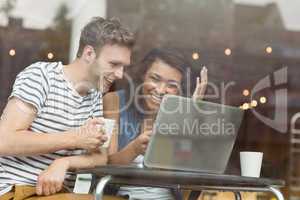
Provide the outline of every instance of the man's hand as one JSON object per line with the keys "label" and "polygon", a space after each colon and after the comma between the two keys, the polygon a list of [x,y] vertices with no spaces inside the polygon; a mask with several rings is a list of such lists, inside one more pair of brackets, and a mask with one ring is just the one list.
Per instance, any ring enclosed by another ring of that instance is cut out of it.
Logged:
{"label": "man's hand", "polygon": [[140,155],[141,154],[145,154],[146,148],[147,150],[148,143],[149,143],[152,132],[152,130],[148,131],[145,131],[134,140],[133,143],[136,154]]}
{"label": "man's hand", "polygon": [[62,189],[66,173],[69,167],[69,162],[65,159],[57,159],[45,170],[39,175],[37,183],[36,190],[37,195],[46,195],[46,196],[54,194],[58,192]]}
{"label": "man's hand", "polygon": [[77,144],[78,148],[84,149],[90,151],[97,149],[104,144],[107,139],[108,139],[106,135],[105,136],[104,127],[103,129],[104,122],[103,118],[95,118],[93,119],[89,119],[84,125],[77,129],[77,130],[75,134],[77,138]]}
{"label": "man's hand", "polygon": [[200,79],[200,77],[197,77],[197,81],[195,90],[192,97],[194,101],[195,100],[201,100],[203,98],[206,91],[206,89],[208,82],[207,72],[207,68],[204,66],[201,71],[200,74],[201,78],[201,82]]}

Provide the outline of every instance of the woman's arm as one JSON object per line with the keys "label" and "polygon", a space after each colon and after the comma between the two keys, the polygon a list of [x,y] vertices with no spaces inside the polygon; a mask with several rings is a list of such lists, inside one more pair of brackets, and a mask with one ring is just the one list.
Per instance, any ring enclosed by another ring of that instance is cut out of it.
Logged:
{"label": "woman's arm", "polygon": [[135,144],[135,140],[134,140],[125,147],[120,151],[109,152],[111,153],[108,156],[108,163],[111,164],[127,165],[131,163],[139,154],[136,150]]}
{"label": "woman's arm", "polygon": [[117,152],[118,148],[118,142],[119,124],[120,120],[119,119],[120,114],[119,113],[119,97],[116,92],[112,92],[105,94],[105,96],[103,98],[103,114],[104,118],[114,119],[116,123],[115,124],[115,128],[114,128],[110,143],[108,150],[108,153],[109,155],[114,153]]}
{"label": "woman's arm", "polygon": [[[113,134],[108,152],[108,163],[111,164],[121,164],[126,165],[132,163],[132,162],[138,155],[143,154],[150,139],[150,132],[146,131],[137,138],[129,143],[129,144],[120,151],[118,151],[118,142],[119,128],[115,128]],[[114,92],[113,93],[109,93],[105,95],[103,99],[104,111],[104,117],[106,118],[115,119],[118,125],[120,120],[119,109],[119,99],[118,95]]]}
{"label": "woman's arm", "polygon": [[116,122],[116,126],[113,132],[113,133],[108,151],[108,163],[111,164],[128,164],[137,156],[135,152],[132,144],[125,147],[125,149],[120,152],[118,152],[118,144],[119,126],[120,118],[119,109],[120,105],[119,98],[118,94],[115,92],[110,92],[112,93],[107,93],[103,98],[103,102],[104,118],[114,119]]}
{"label": "woman's arm", "polygon": [[147,130],[149,131],[145,131],[138,136],[137,138],[132,141],[125,147],[122,150],[118,152],[116,152],[108,156],[108,163],[113,164],[120,164],[127,165],[131,163],[138,155],[144,155],[148,144],[149,143],[152,132],[152,130]]}

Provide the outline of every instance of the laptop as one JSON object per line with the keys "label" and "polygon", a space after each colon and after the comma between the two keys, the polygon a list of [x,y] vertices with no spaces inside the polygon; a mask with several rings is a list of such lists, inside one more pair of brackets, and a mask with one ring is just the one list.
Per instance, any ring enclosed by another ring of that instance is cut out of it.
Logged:
{"label": "laptop", "polygon": [[243,116],[243,112],[240,108],[203,101],[195,101],[189,98],[171,95],[166,95],[163,99],[154,124],[153,135],[151,138],[144,157],[144,166],[150,168],[169,169],[222,174],[225,170],[234,145]]}

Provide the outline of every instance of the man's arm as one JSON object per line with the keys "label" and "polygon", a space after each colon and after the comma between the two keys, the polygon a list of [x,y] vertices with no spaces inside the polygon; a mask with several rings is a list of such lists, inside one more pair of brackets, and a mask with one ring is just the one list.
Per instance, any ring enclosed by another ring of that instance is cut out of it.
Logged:
{"label": "man's arm", "polygon": [[92,168],[103,165],[107,164],[107,152],[103,152],[95,152],[83,155],[78,156],[74,156],[61,158],[59,160],[63,162],[66,162],[68,166],[68,170],[72,170],[71,171],[75,170],[88,168]]}
{"label": "man's arm", "polygon": [[90,154],[85,155],[75,156],[60,158],[56,160],[45,170],[39,175],[36,188],[36,193],[39,195],[50,195],[59,192],[62,188],[65,175],[68,170],[72,170],[88,168],[93,168],[97,166],[105,165],[107,162],[107,152],[99,153],[101,152],[95,152]]}
{"label": "man's arm", "polygon": [[0,156],[11,155],[11,156],[16,155],[20,156],[25,155],[31,155],[44,154],[54,152],[60,150],[80,148],[86,149],[90,149],[94,148],[102,143],[101,133],[98,135],[92,131],[88,130],[83,129],[66,131],[62,133],[56,134],[38,134],[34,132],[28,130],[33,120],[35,119],[37,111],[32,105],[26,103],[19,99],[14,97],[15,98],[10,99],[2,115],[0,123]]}

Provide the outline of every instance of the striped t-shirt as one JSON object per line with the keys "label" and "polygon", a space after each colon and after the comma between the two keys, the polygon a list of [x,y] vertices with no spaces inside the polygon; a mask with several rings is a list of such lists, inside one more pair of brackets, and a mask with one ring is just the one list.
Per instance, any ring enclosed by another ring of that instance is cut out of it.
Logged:
{"label": "striped t-shirt", "polygon": [[[37,110],[37,116],[28,129],[39,134],[44,134],[53,133],[58,134],[64,131],[82,126],[90,117],[101,117],[103,113],[102,97],[101,93],[94,89],[90,90],[86,96],[80,96],[69,81],[65,79],[63,71],[63,66],[61,62],[54,62],[50,63],[42,62],[38,62],[31,65],[18,74],[15,81],[12,92],[9,98],[15,97],[34,106]],[[84,150],[63,150],[52,153],[35,156],[4,156],[0,157],[0,196],[5,193],[11,190],[13,185],[36,185],[38,175],[44,170],[56,159],[61,157],[79,155],[83,154]],[[75,179],[75,174],[68,172],[65,179],[64,185],[67,189],[71,189],[74,185]]]}

